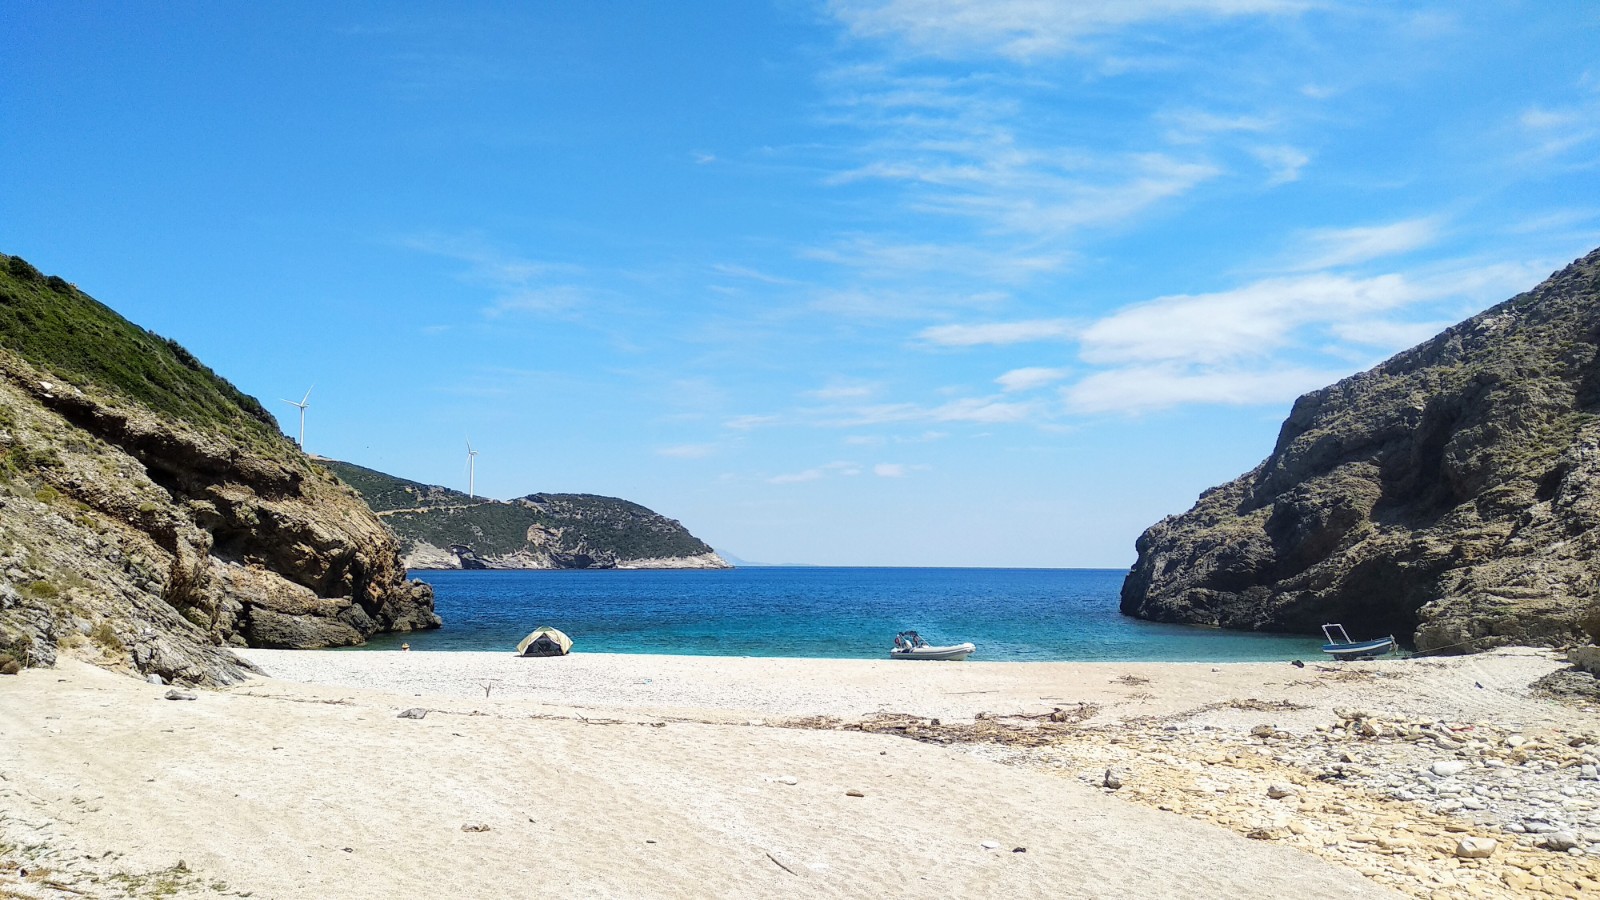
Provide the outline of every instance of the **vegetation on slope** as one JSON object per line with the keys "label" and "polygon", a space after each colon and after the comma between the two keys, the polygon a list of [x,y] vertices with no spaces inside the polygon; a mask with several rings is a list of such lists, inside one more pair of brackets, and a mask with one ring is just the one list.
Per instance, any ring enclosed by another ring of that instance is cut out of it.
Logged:
{"label": "vegetation on slope", "polygon": [[562,554],[610,554],[621,560],[699,556],[714,551],[678,523],[630,501],[587,494],[534,494],[508,502],[469,497],[465,493],[396,477],[345,462],[324,459],[321,463],[357,491],[406,544],[426,543],[438,547],[469,545],[479,557],[503,556],[528,549],[531,544]]}
{"label": "vegetation on slope", "polygon": [[179,344],[135,325],[58,276],[46,276],[20,257],[0,254],[0,345],[38,367],[54,373],[69,384],[117,392],[155,412],[259,444],[278,435],[276,420],[252,397],[245,394],[204,365]]}

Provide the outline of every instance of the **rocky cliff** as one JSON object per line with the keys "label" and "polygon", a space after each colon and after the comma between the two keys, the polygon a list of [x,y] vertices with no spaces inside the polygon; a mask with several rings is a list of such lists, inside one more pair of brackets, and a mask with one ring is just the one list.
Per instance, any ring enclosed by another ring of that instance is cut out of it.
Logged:
{"label": "rocky cliff", "polygon": [[715,569],[732,567],[679,522],[625,500],[588,494],[533,494],[506,502],[471,496],[447,488],[410,481],[349,463],[327,460],[322,463],[354,488],[399,537],[408,569],[489,569],[672,568]]}
{"label": "rocky cliff", "polygon": [[438,627],[429,587],[405,579],[395,539],[357,496],[282,437],[269,413],[175,344],[134,325],[56,276],[45,277],[20,258],[0,255],[0,668],[51,663],[62,648],[108,663],[191,683],[226,683],[242,677],[250,667],[225,649],[230,646],[306,648],[358,644],[374,632]]}
{"label": "rocky cliff", "polygon": [[1533,288],[1372,369],[1301,397],[1294,405],[1270,456],[1251,472],[1203,494],[1191,510],[1150,527],[1137,541],[1138,558],[1122,589],[1122,612],[1143,618],[1243,629],[1314,633],[1323,622],[1342,621],[1356,637],[1393,633],[1424,650],[1464,651],[1511,643],[1558,644],[1577,638],[1600,592],[1600,291],[1599,249]]}

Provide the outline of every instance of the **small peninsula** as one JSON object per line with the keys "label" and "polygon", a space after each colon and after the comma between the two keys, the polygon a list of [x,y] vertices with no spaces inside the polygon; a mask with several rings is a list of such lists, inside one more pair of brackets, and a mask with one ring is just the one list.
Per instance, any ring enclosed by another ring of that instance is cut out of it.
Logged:
{"label": "small peninsula", "polygon": [[323,460],[318,461],[353,488],[398,537],[406,569],[724,569],[733,567],[680,523],[629,501],[596,495],[535,493],[506,502],[474,496],[448,488],[407,480],[346,462]]}
{"label": "small peninsula", "polygon": [[1507,645],[1561,645],[1600,628],[1600,355],[1600,254],[1598,249],[1522,293],[1371,369],[1298,398],[1268,459],[1233,481],[1205,492],[1190,511],[1152,525],[1137,541],[1138,557],[1121,591],[1121,610],[1140,618],[1242,629],[1314,633],[1322,622],[1339,621],[1363,635],[1395,634],[1424,651],[1466,652]]}

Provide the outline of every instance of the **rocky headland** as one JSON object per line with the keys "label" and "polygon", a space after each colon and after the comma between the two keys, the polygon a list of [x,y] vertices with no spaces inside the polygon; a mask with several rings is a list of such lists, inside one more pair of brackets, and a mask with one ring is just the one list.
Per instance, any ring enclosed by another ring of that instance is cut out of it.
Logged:
{"label": "rocky headland", "polygon": [[1138,558],[1122,588],[1121,611],[1141,618],[1252,630],[1314,633],[1323,622],[1342,621],[1355,637],[1394,634],[1422,651],[1462,652],[1504,645],[1561,645],[1600,630],[1595,604],[1600,592],[1600,326],[1600,251],[1595,251],[1528,290],[1371,369],[1298,399],[1269,457],[1249,473],[1203,494],[1192,509],[1151,526],[1137,541]]}
{"label": "rocky headland", "polygon": [[376,632],[437,628],[430,587],[406,579],[395,539],[357,496],[280,434],[271,415],[176,344],[137,327],[57,276],[45,277],[21,258],[0,255],[0,669],[53,664],[59,649],[164,680],[213,684],[234,682],[253,669],[227,647],[310,648],[359,644]]}
{"label": "rocky headland", "polygon": [[346,462],[325,459],[322,463],[353,487],[399,538],[407,569],[720,569],[732,567],[680,523],[633,502],[599,495],[535,493],[506,502],[475,496],[443,487],[407,480]]}

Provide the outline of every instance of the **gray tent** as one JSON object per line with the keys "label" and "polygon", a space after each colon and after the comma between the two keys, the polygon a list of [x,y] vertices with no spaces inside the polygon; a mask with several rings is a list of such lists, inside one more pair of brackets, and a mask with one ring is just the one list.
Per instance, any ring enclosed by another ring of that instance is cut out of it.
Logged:
{"label": "gray tent", "polygon": [[565,633],[553,627],[541,626],[526,636],[517,646],[518,655],[528,657],[566,655],[571,649],[572,641]]}

